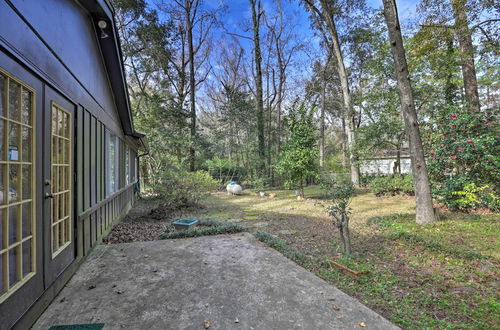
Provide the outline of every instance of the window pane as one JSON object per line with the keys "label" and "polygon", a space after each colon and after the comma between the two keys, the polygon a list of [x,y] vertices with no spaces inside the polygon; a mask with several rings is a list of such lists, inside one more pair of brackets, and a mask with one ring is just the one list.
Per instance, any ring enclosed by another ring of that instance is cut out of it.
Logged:
{"label": "window pane", "polygon": [[14,123],[9,123],[9,141],[8,160],[11,161],[19,161],[19,125]]}
{"label": "window pane", "polygon": [[17,268],[17,261],[18,249],[16,248],[14,249],[9,250],[9,285],[12,286],[17,282],[18,275]]}
{"label": "window pane", "polygon": [[17,229],[19,212],[18,213],[19,207],[20,206],[9,207],[9,244],[11,245],[21,240],[20,234]]}
{"label": "window pane", "polygon": [[20,100],[21,90],[21,86],[15,82],[11,80],[10,79],[9,88],[9,118],[17,121],[21,121],[21,107]]}
{"label": "window pane", "polygon": [[6,86],[7,84],[6,77],[1,74],[0,75],[0,116],[4,116],[4,107]]}
{"label": "window pane", "polygon": [[9,203],[15,202],[19,200],[18,193],[17,189],[18,189],[20,167],[20,166],[21,165],[10,164],[9,167],[9,193],[8,191],[9,198],[8,196]]}
{"label": "window pane", "polygon": [[32,234],[31,229],[32,231],[32,211],[31,207],[32,203],[31,202],[27,202],[22,205],[22,237],[24,238],[31,235]]}
{"label": "window pane", "polygon": [[22,258],[23,262],[22,266],[23,270],[23,277],[25,276],[32,271],[31,258],[32,246],[32,241],[31,239],[22,243]]}
{"label": "window pane", "polygon": [[31,111],[32,107],[31,102],[32,102],[31,97],[31,92],[23,88],[22,93],[22,123],[29,125],[31,125]]}
{"label": "window pane", "polygon": [[22,131],[22,161],[27,162],[31,162],[31,146],[32,142],[31,137],[31,129],[23,126]]}

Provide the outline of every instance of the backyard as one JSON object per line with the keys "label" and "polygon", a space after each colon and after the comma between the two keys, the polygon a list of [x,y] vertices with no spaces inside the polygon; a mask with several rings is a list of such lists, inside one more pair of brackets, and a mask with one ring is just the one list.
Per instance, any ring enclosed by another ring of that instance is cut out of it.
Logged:
{"label": "backyard", "polygon": [[[325,210],[326,202],[319,187],[311,186],[305,189],[306,200],[297,200],[294,191],[285,190],[267,191],[268,195],[264,198],[247,190],[242,196],[232,196],[222,192],[212,193],[204,202],[203,207],[174,212],[166,217],[161,217],[148,210],[155,207],[155,200],[142,200],[137,206],[139,212],[131,214],[122,224],[117,225],[106,239],[107,243],[157,239],[159,235],[174,218],[206,218],[236,223],[246,226],[249,232],[264,231],[284,240],[287,248],[306,257],[298,261],[302,266],[333,284],[346,293],[357,298],[366,305],[403,328],[491,328],[499,325],[498,310],[499,304],[498,285],[500,258],[500,230],[498,213],[487,212],[474,214],[442,212],[439,223],[425,226],[416,225],[414,221],[414,198],[406,196],[377,197],[371,193],[362,191],[353,199],[350,225],[352,236],[353,253],[351,259],[347,260],[342,258],[337,229]],[[328,263],[329,258],[358,271],[370,271],[366,274],[354,276]],[[270,192],[276,194],[274,198],[269,197]]]}

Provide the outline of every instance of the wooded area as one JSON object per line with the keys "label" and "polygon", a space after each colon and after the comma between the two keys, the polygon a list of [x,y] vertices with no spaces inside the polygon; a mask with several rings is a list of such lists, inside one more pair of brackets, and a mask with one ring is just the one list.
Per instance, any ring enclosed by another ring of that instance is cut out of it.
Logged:
{"label": "wooded area", "polygon": [[399,16],[395,0],[385,0],[375,6],[362,0],[249,1],[238,6],[245,11],[236,14],[230,10],[235,4],[218,4],[196,0],[153,1],[135,0],[114,0],[136,125],[147,134],[151,148],[148,155],[142,158],[141,174],[145,188],[165,183],[165,178],[191,176],[187,172],[208,171],[223,187],[234,179],[245,187],[284,187],[298,189],[329,176],[348,179],[355,187],[366,186],[374,179],[373,175],[361,173],[360,166],[384,153],[394,153],[391,175],[401,175],[401,154],[409,152],[416,205],[416,222],[422,224],[436,222],[435,205],[440,202],[450,209],[499,208],[498,190],[500,157],[498,131],[499,87],[499,7],[492,0],[421,0],[412,15]]}

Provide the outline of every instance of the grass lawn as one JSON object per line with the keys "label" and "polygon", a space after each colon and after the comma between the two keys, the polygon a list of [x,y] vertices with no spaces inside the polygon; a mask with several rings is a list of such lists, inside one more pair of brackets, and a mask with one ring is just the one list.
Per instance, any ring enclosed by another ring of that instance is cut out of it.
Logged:
{"label": "grass lawn", "polygon": [[220,220],[229,220],[248,227],[253,231],[263,231],[273,234],[286,241],[287,248],[305,255],[300,263],[305,267],[404,328],[422,329],[427,328],[499,328],[500,297],[499,293],[500,239],[500,214],[475,215],[458,213],[441,214],[441,219],[436,225],[420,226],[414,223],[414,198],[401,196],[379,198],[370,193],[362,192],[352,201],[353,212],[350,223],[352,236],[353,254],[351,260],[341,260],[342,263],[356,270],[368,270],[370,274],[357,277],[351,276],[337,268],[330,267],[325,260],[340,258],[338,233],[332,221],[326,216],[325,201],[318,187],[307,187],[305,200],[296,200],[294,191],[275,190],[276,198],[260,197],[248,192],[241,196],[229,196],[224,193],[214,193],[205,202],[205,207],[188,215],[195,217],[208,217]]}

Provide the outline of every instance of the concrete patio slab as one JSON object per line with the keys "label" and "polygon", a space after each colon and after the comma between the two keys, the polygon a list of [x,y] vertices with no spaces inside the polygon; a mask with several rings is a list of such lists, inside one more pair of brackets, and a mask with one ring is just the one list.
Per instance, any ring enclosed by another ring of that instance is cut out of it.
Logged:
{"label": "concrete patio slab", "polygon": [[93,323],[104,323],[106,329],[204,329],[204,322],[213,329],[361,329],[360,322],[364,323],[366,329],[398,329],[394,325],[362,304],[258,241],[251,234],[242,234],[97,246],[68,284],[32,328],[47,330],[51,325]]}

